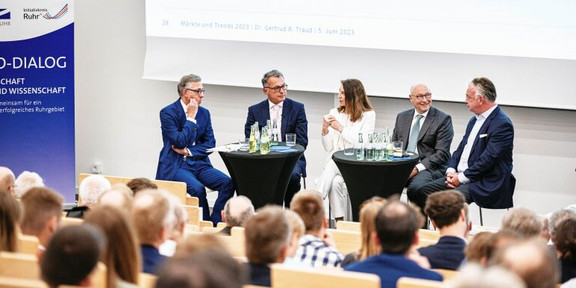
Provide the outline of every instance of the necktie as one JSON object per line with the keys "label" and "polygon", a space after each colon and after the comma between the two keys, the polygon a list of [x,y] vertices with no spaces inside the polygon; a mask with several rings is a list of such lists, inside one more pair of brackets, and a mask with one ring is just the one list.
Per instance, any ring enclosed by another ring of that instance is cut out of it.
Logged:
{"label": "necktie", "polygon": [[416,148],[420,129],[420,121],[423,116],[419,114],[416,116],[416,120],[413,125],[411,131],[408,141],[407,151],[414,152]]}

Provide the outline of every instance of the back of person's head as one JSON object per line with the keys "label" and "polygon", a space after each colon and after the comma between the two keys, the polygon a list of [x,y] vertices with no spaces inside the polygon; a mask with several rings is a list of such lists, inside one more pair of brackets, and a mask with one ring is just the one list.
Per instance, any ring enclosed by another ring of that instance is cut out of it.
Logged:
{"label": "back of person's head", "polygon": [[416,234],[421,224],[422,220],[419,213],[412,207],[405,203],[396,200],[387,202],[380,210],[376,219],[376,228],[379,242],[380,242],[382,253],[397,254],[405,254],[410,248],[415,240]]}
{"label": "back of person's head", "polygon": [[576,217],[568,217],[562,221],[558,224],[557,228],[553,242],[559,254],[559,258],[568,260],[576,265]]}
{"label": "back of person's head", "polygon": [[111,188],[103,192],[100,196],[98,200],[98,205],[108,205],[117,207],[125,211],[130,212],[132,209],[133,201],[134,197],[132,195],[132,190],[123,184],[116,184]]}
{"label": "back of person's head", "polygon": [[0,251],[16,252],[17,246],[17,237],[18,229],[22,213],[21,209],[20,204],[13,196],[6,192],[0,192]]}
{"label": "back of person's head", "polygon": [[301,190],[295,194],[290,205],[290,209],[295,212],[300,216],[304,223],[306,228],[306,232],[310,232],[319,231],[323,227],[325,220],[325,214],[322,197],[318,191],[312,190]]}
{"label": "back of person's head", "polygon": [[134,196],[137,192],[147,189],[158,189],[158,186],[151,180],[147,178],[133,178],[126,184],[131,190]]}
{"label": "back of person's head", "polygon": [[99,229],[89,225],[71,225],[59,229],[52,237],[40,262],[42,279],[51,287],[57,287],[61,285],[72,285],[83,286],[89,279],[90,275],[95,268],[99,260],[106,241]]}
{"label": "back of person's head", "polygon": [[496,265],[501,266],[512,271],[522,278],[528,288],[554,288],[558,282],[559,278],[558,265],[557,261],[554,255],[548,247],[543,242],[536,239],[528,239],[505,247],[497,252],[494,257],[490,260],[489,265]]}
{"label": "back of person's head", "polygon": [[170,193],[166,195],[170,201],[173,208],[174,218],[173,225],[171,229],[171,234],[169,238],[174,241],[179,242],[184,236],[184,232],[186,225],[188,221],[188,215],[185,209],[182,205],[181,199],[173,194]]}
{"label": "back of person's head", "polygon": [[238,226],[243,227],[249,218],[254,215],[254,207],[250,199],[245,196],[241,195],[234,197],[230,198],[226,203],[223,211],[224,215],[223,216],[227,225],[231,227]]}
{"label": "back of person's head", "polygon": [[433,193],[427,197],[425,208],[425,212],[439,229],[452,225],[458,222],[464,212],[464,216],[467,220],[467,208],[464,196],[459,192],[455,190],[446,190]]}
{"label": "back of person's head", "polygon": [[20,199],[24,193],[28,191],[30,188],[37,187],[44,187],[44,183],[42,178],[38,173],[26,171],[24,171],[15,179],[15,195],[17,199]]}
{"label": "back of person's head", "polygon": [[171,288],[175,287],[196,288],[241,288],[247,277],[246,272],[240,264],[226,252],[214,250],[202,250],[185,257],[174,257],[168,260],[158,272],[158,277],[155,288]]}
{"label": "back of person's head", "polygon": [[513,272],[497,266],[489,267],[484,267],[475,263],[470,263],[462,267],[455,277],[449,280],[444,282],[446,284],[442,287],[449,288],[499,288],[503,287],[510,288],[526,288],[526,286],[521,278]]}
{"label": "back of person's head", "polygon": [[290,225],[282,209],[278,206],[267,205],[265,207],[258,209],[257,213],[248,220],[245,226],[245,241],[246,255],[249,262],[257,264],[266,264],[283,262],[286,254],[291,234]]}
{"label": "back of person's head", "polygon": [[553,212],[550,216],[549,219],[549,232],[553,241],[557,228],[560,222],[567,218],[576,218],[576,213],[574,210],[565,208]]}
{"label": "back of person's head", "polygon": [[8,194],[14,195],[15,193],[15,176],[13,172],[8,168],[6,167],[0,166],[0,191],[4,191],[10,193]]}
{"label": "back of person's head", "polygon": [[117,277],[127,282],[137,284],[138,277],[140,270],[140,250],[139,250],[135,232],[129,218],[128,213],[116,207],[107,205],[99,205],[89,211],[84,218],[84,223],[91,224],[101,229],[107,239],[107,244],[104,250],[102,259],[107,268],[107,279],[108,287],[113,287]]}
{"label": "back of person's head", "polygon": [[304,223],[298,214],[291,210],[287,209],[288,210],[284,210],[285,217],[286,217],[290,225],[291,231],[291,239],[289,244],[289,248],[287,252],[287,257],[294,257],[296,253],[299,246],[299,242],[300,238],[304,235],[305,231],[305,227]]}
{"label": "back of person's head", "polygon": [[464,252],[466,256],[467,262],[472,263],[470,262],[482,264],[486,259],[487,248],[489,244],[490,239],[492,238],[493,234],[492,232],[485,231],[474,235],[466,247]]}
{"label": "back of person's head", "polygon": [[362,204],[360,212],[360,220],[361,242],[362,240],[360,251],[358,257],[359,260],[362,260],[368,257],[379,254],[381,251],[381,246],[375,243],[373,235],[376,231],[376,217],[378,213],[385,203],[385,200],[381,198],[375,198],[367,200]]}
{"label": "back of person's head", "polygon": [[79,189],[79,196],[82,202],[82,204],[88,206],[97,204],[99,198],[102,193],[111,188],[111,184],[104,176],[100,175],[90,175],[84,179],[80,184]]}
{"label": "back of person's head", "polygon": [[174,257],[186,257],[190,255],[199,251],[212,250],[223,251],[229,253],[228,249],[220,238],[214,234],[208,233],[204,233],[200,234],[193,234],[188,236],[177,245],[175,250]]}
{"label": "back of person's head", "polygon": [[174,224],[174,208],[165,191],[148,189],[140,192],[135,196],[131,215],[140,243],[156,246],[164,242],[170,236],[170,232]]}
{"label": "back of person's head", "polygon": [[519,242],[524,238],[520,234],[514,231],[510,230],[500,230],[497,232],[492,234],[485,248],[485,255],[484,264],[492,259],[497,252],[498,251],[506,247],[514,244]]}
{"label": "back of person's head", "polygon": [[532,211],[528,209],[521,207],[516,207],[511,209],[510,209],[508,213],[503,217],[502,222],[501,229],[514,231],[520,234],[524,238],[540,237],[542,231],[543,225],[542,221],[539,215]]}
{"label": "back of person's head", "polygon": [[54,231],[57,227],[62,214],[62,209],[63,197],[50,189],[43,187],[34,187],[22,196],[21,201],[23,212],[23,216],[21,224],[22,234],[38,236],[42,245],[47,245],[42,240],[40,236],[48,226],[54,226],[49,228]]}

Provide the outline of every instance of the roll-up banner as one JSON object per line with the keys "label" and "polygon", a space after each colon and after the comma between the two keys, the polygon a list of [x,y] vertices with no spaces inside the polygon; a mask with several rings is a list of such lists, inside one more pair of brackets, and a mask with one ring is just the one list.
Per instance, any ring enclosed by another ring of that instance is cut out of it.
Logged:
{"label": "roll-up banner", "polygon": [[37,172],[44,180],[45,185],[62,194],[68,203],[75,201],[75,172],[74,57],[74,2],[58,0],[0,0],[0,165],[10,168],[17,176],[24,171]]}

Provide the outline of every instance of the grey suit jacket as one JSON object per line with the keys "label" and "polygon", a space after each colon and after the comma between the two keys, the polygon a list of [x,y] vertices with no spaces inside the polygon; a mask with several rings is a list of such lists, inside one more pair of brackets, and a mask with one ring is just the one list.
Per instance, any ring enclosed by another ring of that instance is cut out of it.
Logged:
{"label": "grey suit jacket", "polygon": [[[418,138],[417,148],[421,163],[429,170],[440,169],[445,169],[450,156],[450,147],[454,134],[452,123],[451,116],[433,107],[431,107],[421,127]],[[415,111],[415,109],[411,109],[402,112],[397,115],[393,136],[393,141],[403,141],[404,149],[407,147],[409,139],[411,126]]]}

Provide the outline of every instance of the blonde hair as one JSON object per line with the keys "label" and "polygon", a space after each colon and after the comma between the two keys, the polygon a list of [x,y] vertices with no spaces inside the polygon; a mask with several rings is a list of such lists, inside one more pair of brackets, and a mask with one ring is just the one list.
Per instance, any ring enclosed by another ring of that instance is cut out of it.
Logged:
{"label": "blonde hair", "polygon": [[0,251],[16,252],[18,242],[17,239],[18,228],[22,213],[20,205],[16,199],[13,196],[6,192],[0,192]]}
{"label": "blonde hair", "polygon": [[368,200],[363,203],[360,212],[361,243],[361,247],[358,254],[358,260],[362,260],[367,258],[371,256],[379,254],[381,251],[381,247],[375,243],[373,235],[376,231],[376,227],[375,223],[377,214],[384,205],[386,201],[382,198],[377,198],[375,197]]}
{"label": "blonde hair", "polygon": [[152,244],[160,240],[159,236],[163,229],[172,230],[174,216],[173,205],[166,195],[158,190],[147,189],[142,191],[137,194],[134,200],[132,212],[132,219],[141,245],[142,244]]}

